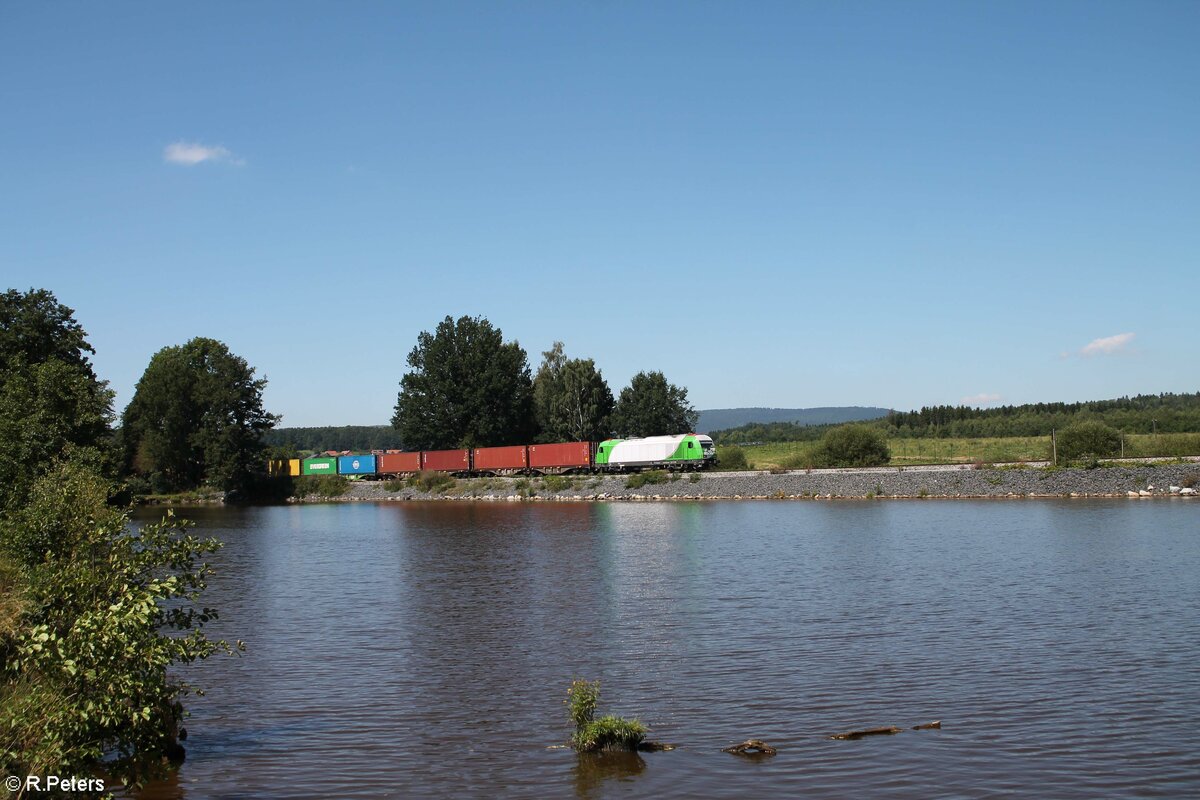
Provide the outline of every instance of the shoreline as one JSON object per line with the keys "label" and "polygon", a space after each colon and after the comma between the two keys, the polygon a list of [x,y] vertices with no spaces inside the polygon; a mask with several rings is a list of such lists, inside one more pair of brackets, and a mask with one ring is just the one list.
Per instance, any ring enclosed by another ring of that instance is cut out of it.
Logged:
{"label": "shoreline", "polygon": [[1200,495],[1184,491],[1200,492],[1200,463],[1093,468],[973,468],[953,464],[940,468],[876,468],[780,472],[722,472],[675,474],[660,483],[649,483],[632,489],[625,484],[629,476],[551,476],[547,478],[491,478],[459,479],[445,490],[428,492],[411,487],[390,493],[383,482],[353,481],[344,496],[289,498],[288,503],[423,501],[542,502],[681,501],[716,500],[956,499],[1165,498],[1190,499]]}

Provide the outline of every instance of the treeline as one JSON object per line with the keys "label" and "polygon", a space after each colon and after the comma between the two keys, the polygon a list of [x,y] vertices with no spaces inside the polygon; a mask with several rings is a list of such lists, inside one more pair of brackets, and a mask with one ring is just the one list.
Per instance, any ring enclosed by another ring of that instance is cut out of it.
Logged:
{"label": "treeline", "polygon": [[889,436],[901,438],[984,438],[1046,435],[1078,422],[1100,422],[1125,433],[1175,433],[1200,431],[1200,394],[1180,394],[1164,393],[1106,400],[1072,403],[1041,403],[983,409],[964,406],[933,406],[910,412],[893,412],[877,423]]}
{"label": "treeline", "polygon": [[[1177,433],[1200,432],[1200,394],[1180,394],[1164,393],[1106,400],[1072,403],[1039,403],[983,409],[966,406],[932,406],[909,412],[891,412],[884,418],[863,423],[880,429],[891,438],[986,438],[1044,436],[1079,422],[1099,422],[1124,433]],[[753,423],[712,433],[717,444],[744,444],[819,440],[830,429],[830,425],[805,425],[784,422],[780,423]]]}
{"label": "treeline", "polygon": [[821,439],[827,431],[837,426],[833,424],[813,425],[806,425],[793,422],[774,422],[770,423],[750,423],[730,429],[716,431],[710,434],[716,444],[747,444],[804,441],[815,441]]}
{"label": "treeline", "polygon": [[377,426],[336,426],[277,428],[264,434],[264,443],[269,447],[279,450],[310,451],[341,450],[367,451],[374,450],[401,449],[403,445],[399,432],[391,426],[381,425]]}

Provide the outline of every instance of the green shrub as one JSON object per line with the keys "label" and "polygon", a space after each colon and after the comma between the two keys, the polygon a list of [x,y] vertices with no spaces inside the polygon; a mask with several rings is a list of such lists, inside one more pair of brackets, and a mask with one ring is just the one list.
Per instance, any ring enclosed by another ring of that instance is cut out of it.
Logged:
{"label": "green shrub", "polygon": [[310,475],[295,478],[293,482],[293,496],[299,498],[308,496],[331,497],[341,496],[347,492],[350,484],[343,476],[333,475]]}
{"label": "green shrub", "polygon": [[1099,458],[1115,456],[1121,452],[1121,433],[1116,429],[1097,421],[1085,421],[1068,426],[1057,433],[1057,455],[1060,462],[1082,461],[1089,464],[1093,463]]}
{"label": "green shrub", "polygon": [[408,487],[409,485],[407,481],[402,479],[391,479],[384,482],[384,489],[389,492],[399,492]]}
{"label": "green shrub", "polygon": [[701,476],[698,472],[693,472],[689,474],[688,479],[690,483],[696,483],[701,480]]}
{"label": "green shrub", "polygon": [[724,471],[740,471],[753,469],[752,464],[748,460],[745,452],[743,448],[733,445],[724,445],[719,448],[717,464],[720,469]]}
{"label": "green shrub", "polygon": [[611,715],[602,716],[598,720],[594,717],[600,694],[600,681],[574,680],[568,692],[567,704],[569,717],[576,729],[570,741],[575,750],[582,752],[592,752],[602,750],[617,750],[636,751],[645,737],[647,730],[637,719],[629,720]]}
{"label": "green shrub", "polygon": [[544,477],[542,481],[545,489],[552,493],[557,493],[567,489],[574,488],[574,481],[568,477],[552,474]]}
{"label": "green shrub", "polygon": [[668,481],[668,476],[666,472],[662,470],[651,470],[646,472],[636,473],[629,476],[626,481],[626,488],[636,489],[648,484],[660,484]]}
{"label": "green shrub", "polygon": [[814,465],[828,467],[868,467],[881,466],[890,462],[891,456],[884,434],[876,428],[860,424],[852,424],[837,427],[827,432],[813,455]]}
{"label": "green shrub", "polygon": [[427,493],[440,493],[455,485],[456,479],[447,473],[430,470],[426,470],[411,476],[408,481],[408,486]]}

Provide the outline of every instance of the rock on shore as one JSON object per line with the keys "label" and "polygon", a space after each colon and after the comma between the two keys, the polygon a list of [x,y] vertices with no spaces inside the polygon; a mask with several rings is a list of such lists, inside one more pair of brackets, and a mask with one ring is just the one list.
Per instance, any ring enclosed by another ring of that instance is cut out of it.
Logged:
{"label": "rock on shore", "polygon": [[761,472],[711,472],[672,476],[664,482],[628,489],[628,476],[565,476],[561,478],[491,478],[461,479],[442,492],[424,492],[410,487],[397,492],[388,491],[383,481],[355,481],[345,496],[334,498],[306,498],[304,502],[401,500],[572,501],[731,499],[942,498],[1110,497],[1189,499],[1194,496],[1169,491],[1169,487],[1200,484],[1200,463],[1081,469],[928,467],[796,471],[776,474]]}

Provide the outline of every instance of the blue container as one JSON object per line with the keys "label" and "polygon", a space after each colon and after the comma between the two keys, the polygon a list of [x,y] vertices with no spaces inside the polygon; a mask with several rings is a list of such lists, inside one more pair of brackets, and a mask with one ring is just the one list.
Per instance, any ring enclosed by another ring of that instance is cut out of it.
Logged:
{"label": "blue container", "polygon": [[376,455],[350,455],[338,457],[338,475],[374,475],[376,471]]}

